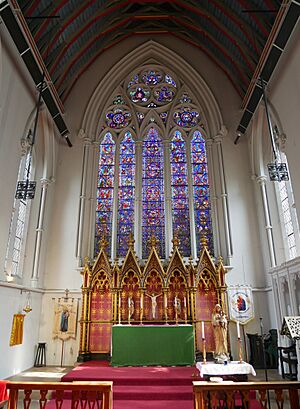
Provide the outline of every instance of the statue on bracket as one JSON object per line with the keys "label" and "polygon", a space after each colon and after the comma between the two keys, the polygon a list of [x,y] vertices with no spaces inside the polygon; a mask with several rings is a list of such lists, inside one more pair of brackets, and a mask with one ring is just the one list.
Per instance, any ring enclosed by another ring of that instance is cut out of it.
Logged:
{"label": "statue on bracket", "polygon": [[212,317],[212,322],[214,333],[215,345],[214,358],[216,363],[225,364],[223,363],[230,360],[228,352],[227,333],[227,318],[220,304],[216,304],[213,310]]}

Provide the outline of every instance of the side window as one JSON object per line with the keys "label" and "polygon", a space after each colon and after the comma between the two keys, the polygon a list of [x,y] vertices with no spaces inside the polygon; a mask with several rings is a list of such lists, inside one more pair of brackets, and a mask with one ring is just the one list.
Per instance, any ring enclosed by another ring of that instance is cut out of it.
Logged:
{"label": "side window", "polygon": [[[286,248],[286,255],[289,260],[297,257],[297,243],[299,235],[299,229],[297,217],[294,207],[294,199],[292,187],[290,171],[289,174],[289,180],[285,181],[281,181],[276,183],[277,187],[277,195],[279,203],[279,209],[280,217],[282,228],[283,237]],[[282,139],[279,134],[277,127],[275,125],[274,130],[274,134],[276,138],[276,143],[278,150],[278,156],[281,162],[286,164],[288,169],[288,161],[285,153],[281,151],[282,147]]]}
{"label": "side window", "polygon": [[[31,200],[18,199],[14,198],[13,206],[10,225],[6,254],[4,266],[4,271],[8,277],[13,277],[17,276],[21,278],[23,274],[23,265],[27,232],[27,227],[30,209]],[[18,180],[25,180],[27,176],[31,177],[32,171],[32,164],[30,164],[31,158],[31,149],[29,148],[23,157],[21,157],[18,175]],[[29,168],[29,174],[27,173]]]}

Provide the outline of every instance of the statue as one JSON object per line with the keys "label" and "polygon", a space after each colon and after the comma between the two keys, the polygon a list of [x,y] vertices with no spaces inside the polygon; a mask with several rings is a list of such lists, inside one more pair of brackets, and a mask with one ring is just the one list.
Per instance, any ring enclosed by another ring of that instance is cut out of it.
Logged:
{"label": "statue", "polygon": [[175,295],[174,300],[174,307],[176,316],[179,317],[181,312],[181,302],[177,295]]}
{"label": "statue", "polygon": [[134,314],[134,310],[135,306],[134,305],[134,301],[132,297],[128,297],[128,315],[130,320],[132,318]]}
{"label": "statue", "polygon": [[150,299],[151,297],[152,314],[152,319],[155,319],[156,317],[156,313],[157,303],[156,299],[161,295],[162,295],[162,293],[155,295],[153,292],[151,295],[146,293],[145,295],[149,297]]}
{"label": "statue", "polygon": [[220,304],[216,304],[213,310],[212,317],[212,323],[214,332],[215,346],[214,358],[216,363],[225,364],[223,363],[230,360],[228,352],[227,339],[227,319],[224,313]]}

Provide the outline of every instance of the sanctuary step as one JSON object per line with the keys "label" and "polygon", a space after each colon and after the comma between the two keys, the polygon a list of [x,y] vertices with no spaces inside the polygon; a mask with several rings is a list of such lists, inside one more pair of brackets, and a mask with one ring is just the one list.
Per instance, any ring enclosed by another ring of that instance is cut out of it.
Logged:
{"label": "sanctuary step", "polygon": [[[113,409],[193,409],[194,405],[193,400],[193,390],[192,383],[198,371],[194,366],[188,367],[105,367],[97,366],[94,362],[89,365],[89,363],[82,364],[75,368],[61,379],[63,381],[88,380],[92,381],[109,380],[113,381]],[[52,407],[46,409],[52,409]]]}
{"label": "sanctuary step", "polygon": [[175,398],[178,400],[193,400],[193,395],[191,386],[177,385],[170,386],[162,385],[146,385],[148,386],[141,385],[137,385],[128,387],[128,386],[116,386],[113,390],[113,396],[115,400],[128,400],[132,399],[137,400],[171,400]]}

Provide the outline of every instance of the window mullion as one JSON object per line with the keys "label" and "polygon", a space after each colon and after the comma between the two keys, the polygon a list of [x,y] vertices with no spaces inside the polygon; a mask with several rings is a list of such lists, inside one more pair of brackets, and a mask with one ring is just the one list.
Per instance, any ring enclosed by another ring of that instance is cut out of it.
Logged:
{"label": "window mullion", "polygon": [[172,202],[171,183],[171,179],[170,156],[170,140],[163,140],[164,152],[164,172],[165,206],[165,250],[166,258],[168,258],[171,252],[172,248],[171,242],[173,234],[172,221]]}
{"label": "window mullion", "polygon": [[198,258],[197,257],[197,253],[196,234],[195,215],[194,210],[195,202],[194,204],[193,185],[192,169],[191,156],[191,143],[190,138],[187,138],[186,145],[186,157],[188,166],[187,167],[188,188],[189,204],[190,229],[191,239],[191,257],[194,259]]}
{"label": "window mullion", "polygon": [[117,255],[117,239],[118,217],[118,203],[119,199],[118,195],[119,191],[119,171],[120,165],[119,167],[120,159],[120,141],[117,141],[116,145],[115,156],[114,182],[113,191],[113,197],[112,220],[112,229],[111,233],[112,237],[111,250],[111,257],[113,261],[116,257]]}

